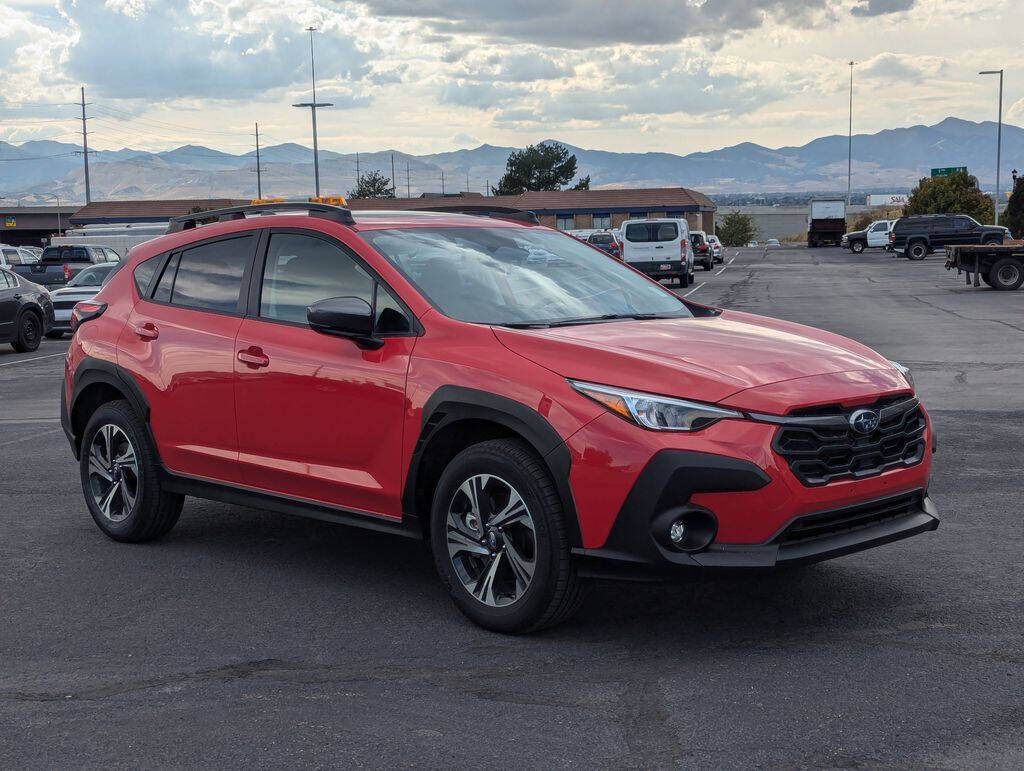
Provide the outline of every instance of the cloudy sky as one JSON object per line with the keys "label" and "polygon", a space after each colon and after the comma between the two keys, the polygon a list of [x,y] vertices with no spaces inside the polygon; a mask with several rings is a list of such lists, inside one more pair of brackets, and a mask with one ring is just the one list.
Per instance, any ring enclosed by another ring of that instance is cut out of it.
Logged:
{"label": "cloudy sky", "polygon": [[342,152],[391,148],[417,153],[444,151],[481,144],[520,145],[554,137],[587,148],[665,151],[683,154],[748,141],[773,147],[803,143],[819,135],[846,132],[849,60],[856,59],[854,129],[859,133],[940,120],[949,115],[976,120],[996,118],[997,79],[977,76],[978,69],[1006,68],[1005,118],[1024,125],[1024,48],[1020,41],[1023,0],[444,0],[0,0],[0,139],[15,142],[46,138],[75,142],[77,88],[86,86],[92,147],[164,149],[192,142],[236,153],[251,149],[253,121],[259,121],[265,145],[291,141],[309,144],[309,115],[289,105],[310,99],[309,37],[303,28],[315,25],[318,98],[336,105],[319,113],[320,146]]}

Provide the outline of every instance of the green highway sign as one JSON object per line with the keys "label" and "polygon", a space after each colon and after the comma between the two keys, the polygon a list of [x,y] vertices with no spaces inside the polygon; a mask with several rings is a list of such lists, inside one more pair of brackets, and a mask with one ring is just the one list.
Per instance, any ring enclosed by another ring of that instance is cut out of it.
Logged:
{"label": "green highway sign", "polygon": [[957,172],[962,172],[967,173],[967,167],[948,167],[944,168],[931,168],[931,177],[942,177],[949,176]]}

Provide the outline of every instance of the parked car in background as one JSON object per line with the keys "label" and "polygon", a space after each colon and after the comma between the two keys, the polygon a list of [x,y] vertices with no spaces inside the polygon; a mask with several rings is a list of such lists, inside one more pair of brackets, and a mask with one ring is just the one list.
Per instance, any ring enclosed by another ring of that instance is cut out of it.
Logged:
{"label": "parked car in background", "polygon": [[0,343],[10,343],[14,350],[21,353],[30,352],[37,349],[45,333],[49,331],[54,319],[52,302],[47,289],[30,281],[8,269],[0,267]]}
{"label": "parked car in background", "polygon": [[[237,207],[171,221],[169,236],[139,246],[93,300],[78,303],[61,392],[61,423],[78,464],[84,504],[99,529],[115,542],[148,542],[172,531],[187,495],[226,501],[423,539],[429,545],[440,580],[461,612],[487,629],[526,633],[557,624],[577,610],[594,578],[645,578],[757,571],[830,559],[931,531],[940,524],[928,491],[934,438],[908,369],[859,343],[803,325],[694,303],[560,232],[509,219],[424,212],[353,212],[334,205]],[[666,221],[640,221],[634,242],[683,248]],[[827,586],[833,597],[800,598],[826,607],[847,591],[840,580]],[[173,560],[193,545],[178,542],[161,560]],[[119,557],[98,555],[110,569]]]}
{"label": "parked car in background", "polygon": [[604,231],[591,234],[587,239],[588,242],[614,256],[621,258],[622,251],[619,242],[611,231]]}
{"label": "parked car in background", "polygon": [[695,262],[701,264],[706,271],[711,270],[714,264],[714,260],[710,244],[708,242],[704,231],[690,231],[690,239],[694,252],[694,256]]}
{"label": "parked car in background", "polygon": [[28,248],[24,247],[18,247],[4,244],[0,244],[0,267],[12,267],[18,265],[25,265],[39,262],[39,257]]}
{"label": "parked car in background", "polygon": [[717,235],[711,234],[706,237],[712,252],[713,260],[720,263],[724,261],[724,248],[720,240]]}
{"label": "parked car in background", "polygon": [[72,332],[71,320],[72,310],[78,302],[92,299],[99,291],[102,286],[114,273],[122,263],[106,263],[89,267],[75,274],[65,287],[51,291],[54,313],[54,322],[50,330],[46,334],[46,338],[59,339],[66,333]]}
{"label": "parked car in background", "polygon": [[765,248],[779,248],[781,245],[779,240],[774,238],[768,238],[765,243]]}
{"label": "parked car in background", "polygon": [[13,269],[28,280],[50,288],[66,285],[75,274],[93,265],[119,261],[120,257],[114,249],[100,245],[53,245],[45,247],[38,263],[17,266]]}
{"label": "parked car in background", "polygon": [[684,218],[626,220],[621,227],[622,237],[622,258],[634,268],[656,279],[677,279],[683,287],[688,286],[692,275],[693,265],[690,258],[691,250],[688,224]]}
{"label": "parked car in background", "polygon": [[746,244],[747,248],[758,248],[760,243],[756,240],[751,240]]}
{"label": "parked car in background", "polygon": [[847,248],[854,253],[861,253],[868,248],[876,248],[889,249],[889,233],[896,220],[879,220],[872,222],[866,229],[845,233],[841,241],[841,246]]}
{"label": "parked car in background", "polygon": [[1009,229],[1001,226],[985,226],[968,216],[962,215],[938,214],[936,215],[914,215],[900,218],[894,224],[889,236],[893,251],[912,260],[923,260],[928,255],[947,246],[977,244],[991,245],[1000,244],[1011,238]]}

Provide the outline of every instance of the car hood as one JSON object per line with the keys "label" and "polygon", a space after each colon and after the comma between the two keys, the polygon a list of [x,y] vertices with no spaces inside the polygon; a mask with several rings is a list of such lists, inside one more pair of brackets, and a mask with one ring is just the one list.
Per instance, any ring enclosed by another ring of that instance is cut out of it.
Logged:
{"label": "car hood", "polygon": [[[546,329],[515,330],[497,327],[493,329],[500,342],[516,353],[564,377],[715,403],[742,391],[784,381],[820,375],[869,370],[895,370],[889,361],[865,346],[835,334],[789,322],[727,310],[716,316],[694,318],[612,322]],[[791,405],[778,404],[783,411]]]}
{"label": "car hood", "polygon": [[864,230],[852,231],[845,234],[847,238],[858,236],[867,236],[867,229]]}

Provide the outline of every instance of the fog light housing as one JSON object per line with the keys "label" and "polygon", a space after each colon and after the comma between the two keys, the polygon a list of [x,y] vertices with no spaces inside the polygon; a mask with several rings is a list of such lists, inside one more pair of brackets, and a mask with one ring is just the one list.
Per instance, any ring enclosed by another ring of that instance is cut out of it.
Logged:
{"label": "fog light housing", "polygon": [[688,506],[686,507],[674,507],[660,513],[652,522],[652,534],[657,542],[664,548],[672,551],[697,552],[707,548],[713,541],[717,533],[717,519],[711,511],[702,507]]}

